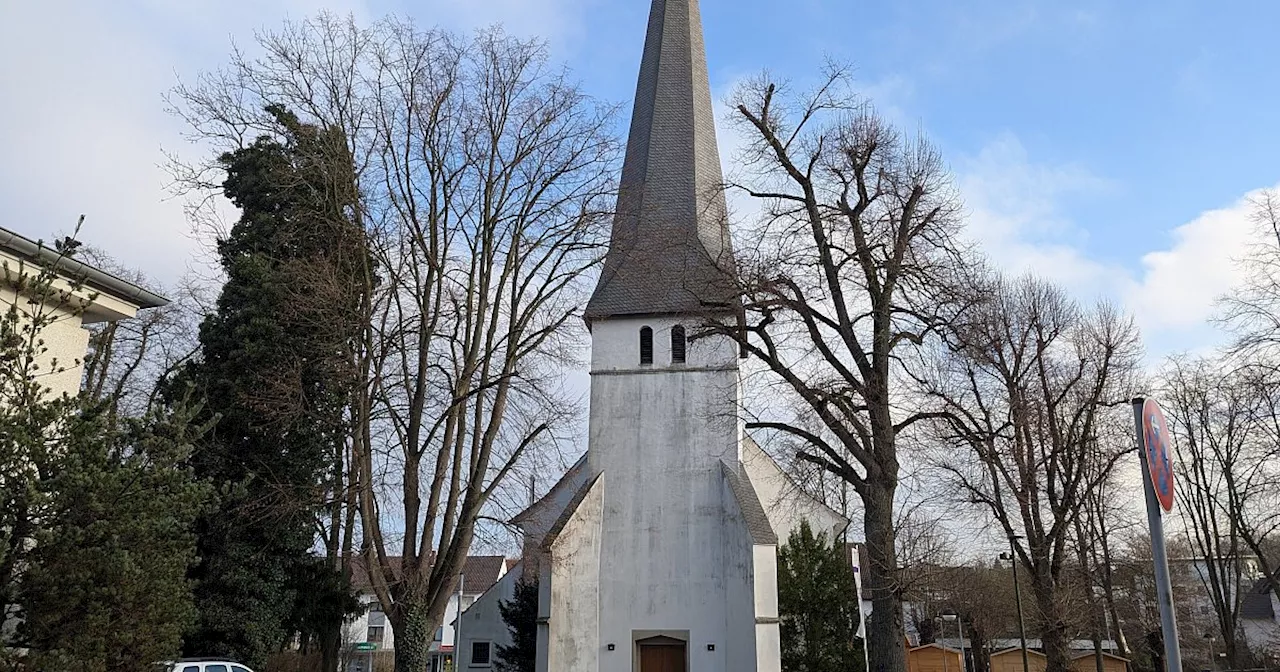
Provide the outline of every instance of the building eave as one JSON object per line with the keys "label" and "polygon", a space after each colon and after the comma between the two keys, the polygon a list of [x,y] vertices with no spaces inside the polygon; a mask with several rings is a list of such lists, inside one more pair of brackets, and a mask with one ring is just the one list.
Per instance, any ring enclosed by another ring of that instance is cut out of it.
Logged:
{"label": "building eave", "polygon": [[52,270],[65,279],[75,282],[81,282],[89,288],[105,293],[116,299],[136,305],[141,309],[162,307],[170,303],[169,299],[86,263],[77,260],[39,242],[34,241],[8,229],[0,227],[0,249],[22,259]]}

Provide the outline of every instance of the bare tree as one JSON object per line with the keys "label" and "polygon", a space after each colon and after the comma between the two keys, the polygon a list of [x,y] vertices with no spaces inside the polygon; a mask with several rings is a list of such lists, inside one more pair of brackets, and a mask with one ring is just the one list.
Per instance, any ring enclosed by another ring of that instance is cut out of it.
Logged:
{"label": "bare tree", "polygon": [[1265,363],[1256,363],[1233,372],[1233,377],[1247,388],[1246,397],[1251,403],[1251,436],[1245,459],[1238,469],[1243,478],[1232,479],[1235,485],[1247,491],[1242,495],[1243,505],[1236,508],[1236,525],[1242,540],[1259,561],[1262,572],[1273,579],[1269,582],[1272,593],[1280,599],[1280,370]]}
{"label": "bare tree", "polygon": [[[1268,508],[1275,505],[1266,486],[1269,442],[1259,443],[1265,397],[1258,394],[1247,370],[1226,370],[1226,363],[1218,359],[1173,359],[1165,371],[1165,398],[1168,404],[1177,454],[1175,469],[1179,482],[1178,506],[1192,550],[1198,576],[1216,619],[1216,627],[1229,665],[1234,668],[1246,666],[1250,657],[1241,629],[1241,608],[1244,596],[1257,578],[1247,574],[1244,556],[1251,550],[1244,537],[1255,539],[1267,536],[1254,525],[1253,516],[1275,518]],[[1257,558],[1265,568],[1270,568],[1266,555]],[[1259,500],[1269,500],[1259,508]]]}
{"label": "bare tree", "polygon": [[1105,424],[1124,420],[1122,411],[1108,417],[1108,406],[1123,405],[1137,364],[1138,342],[1133,322],[1105,303],[1091,310],[1080,309],[1061,289],[1033,278],[1012,281],[997,278],[981,285],[981,293],[990,299],[948,330],[949,351],[932,380],[925,380],[924,392],[938,404],[942,441],[963,450],[942,456],[938,463],[968,501],[983,508],[1012,542],[1018,559],[1026,569],[1038,612],[1050,672],[1064,672],[1071,664],[1068,643],[1077,620],[1068,584],[1077,522],[1087,508],[1089,494],[1099,488],[1121,456],[1130,452],[1129,441],[1105,442]]}
{"label": "bare tree", "polygon": [[[183,282],[170,293],[171,304],[141,312],[133,319],[91,325],[89,346],[84,365],[83,389],[89,400],[105,404],[109,419],[113,422],[118,417],[140,417],[155,404],[160,382],[193,356],[199,347],[196,338],[201,311],[198,286]],[[138,272],[125,268],[104,252],[90,247],[82,251],[83,258],[99,268],[144,287],[157,287],[157,283]]]}
{"label": "bare tree", "polygon": [[[344,454],[346,481],[343,515],[358,513],[359,546],[374,590],[396,632],[396,670],[419,672],[428,664],[429,646],[489,504],[530,447],[554,444],[574,422],[576,409],[559,389],[560,374],[578,359],[579,316],[589,274],[603,252],[618,144],[611,133],[613,110],[587,98],[565,72],[550,65],[543,46],[487,30],[467,39],[389,18],[367,28],[325,15],[258,36],[264,55],[255,61],[236,51],[229,68],[176,91],[175,105],[201,139],[220,147],[235,147],[272,128],[260,110],[268,103],[280,104],[312,123],[344,130],[360,205],[349,216],[366,232],[373,254],[364,276],[368,299],[360,309],[365,329],[352,356],[361,381],[349,411],[353,430]],[[197,187],[215,182],[203,165],[178,171],[185,184]]]}
{"label": "bare tree", "polygon": [[[1275,578],[1280,571],[1280,551],[1275,550],[1280,530],[1280,469],[1272,466],[1280,452],[1280,362],[1277,358],[1280,341],[1280,195],[1274,190],[1265,190],[1254,199],[1252,245],[1240,264],[1244,274],[1243,284],[1221,299],[1220,322],[1236,336],[1220,366],[1240,369],[1232,377],[1250,388],[1252,433],[1258,444],[1251,449],[1254,458],[1262,461],[1251,477],[1253,506],[1239,508],[1240,519],[1235,523],[1243,541],[1260,560],[1268,575]],[[1280,598],[1280,577],[1270,582],[1274,593]]]}
{"label": "bare tree", "polygon": [[[1077,534],[1077,543],[1083,552],[1080,569],[1088,578],[1089,589],[1098,591],[1089,595],[1093,600],[1089,615],[1094,620],[1095,646],[1101,643],[1095,640],[1105,637],[1114,637],[1118,656],[1128,657],[1130,648],[1121,620],[1119,604],[1120,596],[1116,576],[1116,564],[1120,559],[1117,549],[1117,542],[1137,526],[1131,514],[1133,508],[1123,495],[1126,490],[1116,482],[1114,473],[1086,495],[1086,506]],[[1123,435],[1114,439],[1120,442],[1128,441],[1128,427],[1118,428]]]}
{"label": "bare tree", "polygon": [[1253,220],[1255,225],[1249,251],[1239,262],[1245,277],[1242,285],[1221,299],[1220,322],[1235,334],[1232,353],[1243,354],[1253,361],[1273,360],[1280,341],[1280,194],[1268,189],[1253,200]]}
{"label": "bare tree", "polygon": [[747,427],[782,432],[804,441],[797,455],[847,482],[862,500],[867,557],[864,587],[874,606],[867,628],[870,668],[879,672],[905,670],[903,614],[895,536],[895,500],[899,479],[898,436],[926,416],[901,412],[896,374],[903,351],[917,346],[934,325],[944,272],[953,262],[960,204],[939,154],[924,138],[905,138],[849,92],[845,70],[833,66],[813,93],[793,96],[765,74],[743,85],[733,96],[734,122],[748,136],[745,183],[737,186],[765,205],[764,215],[746,243],[737,245],[744,311],[742,325],[720,329],[737,339],[744,351],[762,364],[777,393],[800,401],[806,412],[817,417],[832,441],[806,429],[803,419],[767,416]]}

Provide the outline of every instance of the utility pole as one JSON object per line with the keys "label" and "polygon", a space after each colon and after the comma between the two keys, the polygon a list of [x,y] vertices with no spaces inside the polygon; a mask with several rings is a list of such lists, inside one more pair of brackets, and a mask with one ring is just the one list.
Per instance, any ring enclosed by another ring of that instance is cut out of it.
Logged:
{"label": "utility pole", "polygon": [[461,630],[463,606],[463,599],[465,580],[465,573],[460,573],[458,579],[456,619],[454,625],[454,670],[460,670],[464,669],[461,662],[462,646]]}

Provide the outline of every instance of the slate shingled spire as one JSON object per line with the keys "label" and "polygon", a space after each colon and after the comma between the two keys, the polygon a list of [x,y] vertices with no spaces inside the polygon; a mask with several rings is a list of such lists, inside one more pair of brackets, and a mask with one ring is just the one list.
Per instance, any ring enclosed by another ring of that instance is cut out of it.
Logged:
{"label": "slate shingled spire", "polygon": [[735,311],[732,255],[727,224],[727,215],[698,0],[653,0],[610,245],[602,275],[584,314],[588,322],[610,317],[690,314]]}

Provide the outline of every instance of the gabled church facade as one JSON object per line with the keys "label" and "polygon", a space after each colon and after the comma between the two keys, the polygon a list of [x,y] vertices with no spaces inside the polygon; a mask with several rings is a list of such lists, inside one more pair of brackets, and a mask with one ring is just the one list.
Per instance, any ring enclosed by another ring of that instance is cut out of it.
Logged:
{"label": "gabled church facade", "polygon": [[[832,510],[800,493],[771,459],[745,435],[741,418],[740,352],[730,338],[704,335],[709,320],[731,323],[737,319],[734,270],[698,0],[653,0],[609,252],[598,285],[585,311],[592,342],[588,452],[545,497],[513,520],[526,535],[523,572],[536,572],[540,580],[538,672],[778,672],[780,667],[777,573],[777,546],[802,519],[834,536],[849,523]],[[502,642],[505,627],[492,616],[498,611],[479,603],[462,618],[459,669],[469,669],[468,651],[485,637]],[[480,601],[502,599],[514,582],[509,579]]]}

